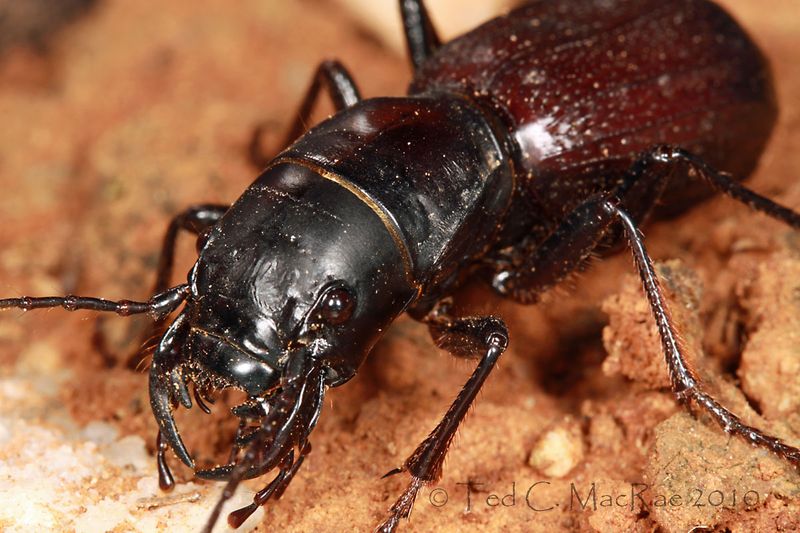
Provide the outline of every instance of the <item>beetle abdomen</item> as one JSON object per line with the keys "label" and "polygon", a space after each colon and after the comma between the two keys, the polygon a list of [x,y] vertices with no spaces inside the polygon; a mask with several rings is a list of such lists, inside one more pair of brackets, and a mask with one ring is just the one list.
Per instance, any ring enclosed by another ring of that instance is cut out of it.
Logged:
{"label": "beetle abdomen", "polygon": [[[527,190],[539,213],[554,209],[566,212],[585,196],[611,186],[642,151],[656,144],[676,144],[706,158],[708,162],[741,178],[751,173],[774,123],[776,111],[768,64],[747,35],[729,15],[708,0],[561,0],[557,2],[540,1],[520,8],[444,45],[417,73],[411,92],[446,91],[459,92],[493,110],[505,121],[518,145],[517,165],[531,179]],[[668,204],[683,207],[699,193],[674,182]]]}

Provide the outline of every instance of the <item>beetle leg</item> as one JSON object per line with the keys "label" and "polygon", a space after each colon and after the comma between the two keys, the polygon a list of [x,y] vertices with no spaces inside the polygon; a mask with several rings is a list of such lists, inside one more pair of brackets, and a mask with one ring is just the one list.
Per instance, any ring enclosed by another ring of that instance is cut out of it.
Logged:
{"label": "beetle leg", "polygon": [[723,427],[726,432],[740,435],[754,446],[761,446],[788,460],[796,466],[800,466],[800,449],[788,445],[778,438],[767,435],[755,428],[744,424],[741,419],[721,405],[705,391],[699,378],[688,362],[671,317],[659,282],[645,247],[643,239],[634,222],[626,213],[611,202],[604,202],[603,207],[607,213],[612,214],[620,220],[627,238],[653,315],[656,321],[674,392],[680,401],[691,400]]}
{"label": "beetle leg", "polygon": [[[643,174],[646,167],[663,166],[671,171],[682,165],[686,165],[690,171],[690,175],[698,177],[702,179],[715,189],[742,203],[755,210],[781,221],[794,228],[800,229],[800,214],[791,209],[785,207],[772,200],[757,193],[733,179],[730,175],[712,168],[701,158],[684,149],[667,145],[658,145],[645,152],[634,165],[634,169],[639,168],[639,174]],[[668,176],[669,172],[662,175]]]}
{"label": "beetle leg", "polygon": [[400,0],[400,8],[409,57],[415,71],[440,47],[441,41],[431,21],[423,0]]}
{"label": "beetle leg", "polygon": [[[280,148],[286,147],[299,137],[308,128],[312,113],[324,84],[336,111],[342,110],[355,104],[361,100],[361,95],[353,78],[347,69],[337,60],[325,60],[317,67],[310,86],[295,116],[295,120],[287,131]],[[262,150],[262,139],[267,125],[263,123],[257,125],[252,135],[248,148],[250,161],[258,168],[265,168],[275,155],[266,153]]]}
{"label": "beetle leg", "polygon": [[613,192],[591,198],[569,213],[556,229],[543,242],[533,238],[524,239],[522,244],[511,250],[488,259],[494,270],[492,286],[499,293],[522,303],[533,303],[544,292],[580,268],[596,249],[617,237],[616,229],[608,227],[612,219],[600,210],[597,198],[618,198],[620,204],[634,221],[642,222],[668,185],[670,177],[679,171],[688,169],[690,174],[706,181],[709,185],[751,208],[781,221],[792,227],[800,229],[800,214],[750,190],[726,174],[715,170],[700,158],[683,149],[666,145],[658,145],[644,152],[634,163]]}
{"label": "beetle leg", "polygon": [[459,425],[464,418],[499,357],[504,351],[508,342],[507,326],[497,317],[476,317],[452,318],[449,314],[449,301],[442,301],[424,320],[428,325],[435,343],[440,347],[459,357],[474,358],[481,355],[480,362],[438,425],[404,463],[402,467],[390,471],[387,476],[406,471],[412,475],[411,483],[390,509],[388,518],[378,526],[376,531],[385,532],[394,531],[400,519],[408,517],[417,494],[423,485],[434,482],[440,477],[445,456]]}
{"label": "beetle leg", "polygon": [[[673,389],[679,401],[691,400],[722,426],[726,432],[740,435],[754,445],[765,447],[796,465],[800,465],[800,450],[745,424],[734,414],[722,406],[702,388],[699,378],[688,363],[680,343],[659,283],[635,222],[616,202],[595,197],[585,202],[572,212],[540,247],[537,254],[524,267],[513,270],[502,270],[495,275],[493,285],[500,292],[523,302],[530,302],[543,290],[552,285],[574,270],[575,266],[591,253],[593,246],[605,236],[612,222],[619,221],[628,240],[653,315],[657,323]],[[771,204],[785,211],[790,210]]]}
{"label": "beetle leg", "polygon": [[525,304],[534,303],[542,293],[554,286],[580,267],[590,256],[605,236],[615,217],[604,210],[602,196],[598,195],[588,200],[574,209],[542,243],[538,243],[531,249],[525,247],[512,251],[507,261],[520,264],[495,264],[496,270],[492,280],[492,286],[498,293]]}
{"label": "beetle leg", "polygon": [[[188,231],[196,235],[200,235],[206,230],[214,225],[224,214],[230,206],[218,204],[205,204],[192,206],[175,216],[171,221],[164,236],[161,252],[158,263],[156,280],[153,292],[158,293],[163,291],[169,284],[169,280],[172,274],[177,236],[181,229]],[[198,240],[198,248],[202,244]]]}
{"label": "beetle leg", "polygon": [[[227,210],[229,206],[217,204],[206,204],[192,206],[175,216],[170,222],[164,236],[157,268],[156,280],[152,292],[157,293],[164,291],[169,284],[173,269],[177,237],[180,230],[185,230],[196,235],[200,235],[215,224]],[[157,320],[144,338],[141,347],[127,358],[126,366],[131,369],[138,369],[146,357],[148,340],[159,338],[162,331],[163,320],[168,315],[164,315],[161,319]],[[97,334],[101,345],[106,346],[103,338],[102,329],[98,328]],[[202,243],[202,238],[198,238],[198,249]]]}

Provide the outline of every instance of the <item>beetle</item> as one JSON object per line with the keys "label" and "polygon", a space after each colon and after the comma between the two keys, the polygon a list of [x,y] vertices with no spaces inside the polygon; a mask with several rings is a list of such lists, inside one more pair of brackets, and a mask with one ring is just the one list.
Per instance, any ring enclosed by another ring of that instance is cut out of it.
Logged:
{"label": "beetle", "polygon": [[[112,301],[89,297],[27,297],[0,299],[0,308],[30,309],[52,307],[132,314],[149,313],[157,323],[178,312],[155,348],[149,374],[151,406],[159,427],[157,458],[162,488],[173,484],[165,456],[170,449],[189,467],[195,466],[172,417],[175,407],[192,408],[192,393],[200,408],[217,389],[234,388],[244,391],[248,399],[232,411],[241,421],[230,464],[196,472],[201,477],[229,483],[207,524],[212,528],[224,502],[241,480],[279,471],[250,505],[229,515],[229,524],[238,526],[259,506],[283,493],[311,449],[309,441],[327,390],[351,380],[382,333],[404,311],[428,326],[437,345],[457,356],[479,360],[474,371],[438,425],[401,466],[386,474],[409,473],[411,480],[377,529],[391,532],[409,512],[420,489],[438,479],[453,435],[510,340],[502,319],[491,316],[455,316],[449,297],[470,276],[485,279],[497,293],[522,303],[535,303],[541,294],[579,268],[596,249],[627,239],[658,329],[675,394],[712,416],[723,428],[798,464],[800,450],[745,424],[708,394],[688,363],[638,227],[654,216],[667,215],[704,199],[709,186],[798,229],[800,215],[748,189],[738,181],[751,173],[774,125],[777,110],[767,61],[730,15],[709,0],[566,0],[530,3],[445,44],[440,41],[421,0],[399,0],[414,74],[407,97],[362,99],[352,76],[339,61],[320,64],[282,151],[233,205],[195,205],[172,219],[164,240],[154,296],[147,301]],[[169,288],[176,239],[181,229],[197,234],[199,255],[185,283]],[[323,88],[330,94],[338,113],[306,132],[302,131]]]}

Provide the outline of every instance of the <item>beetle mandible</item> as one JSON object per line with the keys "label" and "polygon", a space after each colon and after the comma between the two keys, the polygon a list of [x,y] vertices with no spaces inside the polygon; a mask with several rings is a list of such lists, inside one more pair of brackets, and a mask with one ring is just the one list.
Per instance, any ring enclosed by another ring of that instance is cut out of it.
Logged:
{"label": "beetle mandible", "polygon": [[[229,515],[231,525],[239,525],[259,506],[282,494],[310,451],[309,436],[316,423],[326,390],[349,381],[386,328],[404,311],[429,326],[435,343],[456,356],[477,359],[477,367],[438,425],[401,466],[388,473],[408,472],[411,480],[378,529],[391,532],[409,512],[420,488],[440,478],[444,458],[455,432],[508,342],[507,328],[497,316],[454,316],[448,297],[468,276],[481,276],[501,295],[528,304],[581,266],[596,249],[626,237],[657,325],[675,393],[705,411],[725,429],[798,464],[800,450],[744,424],[709,395],[688,364],[638,227],[653,215],[679,210],[706,196],[709,186],[798,229],[800,216],[739,184],[754,168],[778,114],[768,66],[759,50],[730,16],[709,0],[563,0],[525,5],[448,43],[441,43],[421,0],[399,0],[414,76],[407,97],[362,99],[351,75],[337,60],[321,63],[287,138],[288,148],[267,162],[265,170],[233,205],[198,205],[176,216],[168,228],[158,269],[155,295],[146,302],[112,301],[84,296],[0,299],[0,308],[59,307],[129,314],[148,313],[158,322],[174,311],[179,312],[157,344],[149,374],[151,406],[159,426],[158,463],[163,487],[173,484],[164,455],[169,448],[189,467],[195,466],[172,417],[176,406],[192,407],[191,387],[199,405],[214,391],[237,387],[249,398],[233,412],[242,422],[233,446],[239,456],[228,465],[196,472],[199,477],[228,481],[228,496],[240,481],[278,470],[276,478],[246,507]],[[175,241],[181,229],[197,234],[199,255],[184,284],[169,288]],[[302,131],[323,88],[331,97],[338,112],[306,133]],[[206,529],[214,526],[225,495],[214,509]]]}

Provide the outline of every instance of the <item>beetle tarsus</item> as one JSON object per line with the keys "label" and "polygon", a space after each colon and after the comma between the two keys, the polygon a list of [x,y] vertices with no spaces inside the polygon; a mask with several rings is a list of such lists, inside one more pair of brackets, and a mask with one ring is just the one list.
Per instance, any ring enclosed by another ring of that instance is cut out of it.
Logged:
{"label": "beetle tarsus", "polygon": [[395,531],[400,520],[409,518],[410,514],[417,495],[419,491],[425,483],[422,479],[416,477],[412,477],[412,481],[398,499],[392,506],[389,511],[389,516],[380,524],[375,528],[375,533],[391,533]]}

